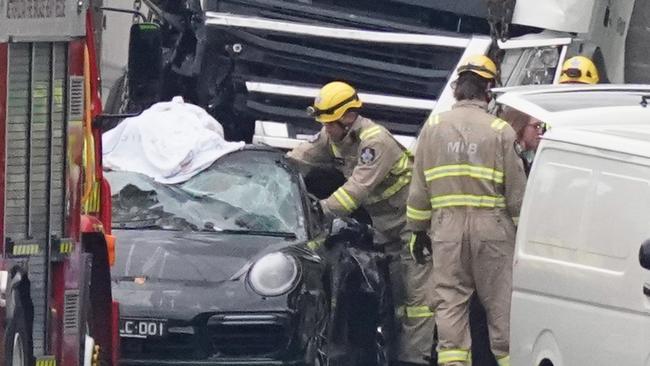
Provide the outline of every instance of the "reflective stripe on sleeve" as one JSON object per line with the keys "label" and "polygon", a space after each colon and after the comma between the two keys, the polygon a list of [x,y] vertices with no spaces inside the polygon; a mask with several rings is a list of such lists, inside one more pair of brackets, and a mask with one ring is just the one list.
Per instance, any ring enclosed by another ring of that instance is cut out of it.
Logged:
{"label": "reflective stripe on sleeve", "polygon": [[358,206],[355,200],[354,200],[342,187],[336,190],[333,195],[338,202],[348,211],[350,212],[354,211],[357,207]]}
{"label": "reflective stripe on sleeve", "polygon": [[432,125],[436,125],[440,123],[440,119],[439,115],[434,115],[436,116],[429,116],[427,123],[431,126]]}
{"label": "reflective stripe on sleeve", "polygon": [[399,175],[407,171],[409,167],[410,155],[408,152],[404,152],[401,157],[394,165],[391,170],[391,174],[398,175]]}
{"label": "reflective stripe on sleeve", "polygon": [[430,210],[422,210],[416,209],[410,206],[407,206],[407,218],[414,220],[422,221],[426,220],[430,220],[432,216],[432,211]]}
{"label": "reflective stripe on sleeve", "polygon": [[504,128],[508,123],[505,121],[499,118],[496,118],[491,124],[491,128],[498,131]]}
{"label": "reflective stripe on sleeve", "polygon": [[381,133],[381,127],[379,126],[373,126],[363,130],[359,135],[360,140],[365,140],[378,134]]}
{"label": "reflective stripe on sleeve", "polygon": [[459,206],[490,208],[505,208],[505,198],[501,196],[470,195],[466,194],[453,194],[451,195],[447,195],[435,196],[431,198],[431,204],[433,209],[458,206]]}
{"label": "reflective stripe on sleeve", "polygon": [[366,204],[372,204],[389,198],[401,190],[401,189],[409,184],[411,180],[411,172],[408,173],[398,178],[396,182],[385,190],[378,196],[373,197],[366,200]]}
{"label": "reflective stripe on sleeve", "polygon": [[493,181],[497,183],[503,183],[504,173],[494,169],[481,166],[466,164],[457,164],[453,165],[438,166],[424,171],[426,181],[429,182],[438,179],[449,177],[465,176],[478,179],[484,179]]}
{"label": "reflective stripe on sleeve", "polygon": [[438,351],[438,364],[443,365],[447,363],[456,362],[466,362],[470,360],[470,354],[468,350],[458,349],[449,349],[445,350]]}

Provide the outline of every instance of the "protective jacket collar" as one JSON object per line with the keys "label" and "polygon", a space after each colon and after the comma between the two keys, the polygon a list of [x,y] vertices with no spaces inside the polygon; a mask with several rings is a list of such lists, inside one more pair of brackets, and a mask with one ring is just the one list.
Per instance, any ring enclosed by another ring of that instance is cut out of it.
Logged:
{"label": "protective jacket collar", "polygon": [[464,100],[456,102],[452,107],[452,109],[460,108],[464,107],[477,108],[485,110],[487,110],[488,103],[484,101],[473,99],[469,100]]}

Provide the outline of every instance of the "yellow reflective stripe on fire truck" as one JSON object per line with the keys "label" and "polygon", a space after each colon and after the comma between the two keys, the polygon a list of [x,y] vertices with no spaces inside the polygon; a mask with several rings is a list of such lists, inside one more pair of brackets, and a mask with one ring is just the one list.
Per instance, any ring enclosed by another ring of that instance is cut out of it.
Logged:
{"label": "yellow reflective stripe on fire truck", "polygon": [[470,360],[470,353],[468,350],[458,349],[445,349],[447,350],[442,350],[438,352],[438,364],[444,364],[454,362],[466,362]]}
{"label": "yellow reflective stripe on fire truck", "polygon": [[491,124],[491,128],[498,131],[504,128],[504,127],[509,124],[505,121],[499,118],[496,118]]}
{"label": "yellow reflective stripe on fire truck", "polygon": [[71,253],[74,249],[74,243],[69,239],[65,239],[60,242],[59,246],[59,250],[60,254],[67,254]]}
{"label": "yellow reflective stripe on fire truck", "polygon": [[381,133],[381,127],[379,126],[373,126],[363,130],[359,135],[360,140],[365,140],[378,134]]}
{"label": "yellow reflective stripe on fire truck", "polygon": [[410,206],[407,206],[407,218],[414,220],[422,221],[426,220],[430,220],[432,216],[432,211],[430,210],[422,210],[416,209]]}
{"label": "yellow reflective stripe on fire truck", "polygon": [[100,187],[99,182],[93,182],[90,194],[87,198],[83,203],[83,208],[85,213],[98,213],[100,209]]}
{"label": "yellow reflective stripe on fire truck", "polygon": [[354,211],[357,207],[358,206],[355,200],[341,187],[335,191],[333,195],[336,200],[348,211],[350,212]]}
{"label": "yellow reflective stripe on fire truck", "polygon": [[54,356],[43,356],[38,358],[37,357],[35,364],[37,366],[56,366],[56,360]]}
{"label": "yellow reflective stripe on fire truck", "polygon": [[12,255],[19,256],[34,255],[39,253],[40,252],[40,248],[39,244],[14,244],[12,250]]}
{"label": "yellow reflective stripe on fire truck", "polygon": [[425,318],[432,317],[434,316],[434,312],[427,306],[407,306],[405,310],[406,316],[408,318]]}
{"label": "yellow reflective stripe on fire truck", "polygon": [[497,360],[498,366],[510,366],[510,360],[509,355],[505,355],[507,356],[502,356],[497,358]]}
{"label": "yellow reflective stripe on fire truck", "polygon": [[445,195],[435,196],[431,198],[431,204],[433,209],[458,206],[476,207],[487,208],[505,208],[505,198],[501,196],[474,195],[464,194],[454,194],[450,195]]}
{"label": "yellow reflective stripe on fire truck", "polygon": [[493,181],[497,183],[503,183],[504,173],[494,169],[476,165],[466,164],[456,164],[452,165],[447,165],[435,167],[424,171],[425,177],[427,182],[447,177],[453,177],[464,176],[479,179],[484,179]]}
{"label": "yellow reflective stripe on fire truck", "polygon": [[56,80],[52,83],[54,84],[53,89],[53,98],[55,102],[56,105],[62,105],[63,103],[64,94],[63,89],[63,80]]}

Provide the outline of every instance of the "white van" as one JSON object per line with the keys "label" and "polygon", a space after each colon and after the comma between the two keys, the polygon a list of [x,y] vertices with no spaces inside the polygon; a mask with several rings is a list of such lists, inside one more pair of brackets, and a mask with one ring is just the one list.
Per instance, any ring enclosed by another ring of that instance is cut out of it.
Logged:
{"label": "white van", "polygon": [[650,86],[629,86],[601,85],[591,86],[512,89],[499,97],[498,102],[534,115],[551,126],[540,146],[529,178],[518,229],[514,262],[511,319],[511,364],[515,366],[646,366],[650,364],[650,242],[643,244],[650,236],[650,106]]}

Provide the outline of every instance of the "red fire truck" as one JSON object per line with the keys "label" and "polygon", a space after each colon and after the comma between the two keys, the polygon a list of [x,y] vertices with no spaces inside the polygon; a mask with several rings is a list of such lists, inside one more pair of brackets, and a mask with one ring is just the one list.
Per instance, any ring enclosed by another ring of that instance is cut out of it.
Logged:
{"label": "red fire truck", "polygon": [[101,104],[91,0],[0,0],[0,219],[0,331],[3,343],[0,347],[0,365],[112,365],[117,358],[118,305],[111,300],[110,271],[114,242],[110,232],[110,188],[101,175],[101,134],[92,122],[101,112]]}

